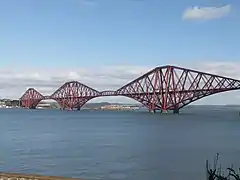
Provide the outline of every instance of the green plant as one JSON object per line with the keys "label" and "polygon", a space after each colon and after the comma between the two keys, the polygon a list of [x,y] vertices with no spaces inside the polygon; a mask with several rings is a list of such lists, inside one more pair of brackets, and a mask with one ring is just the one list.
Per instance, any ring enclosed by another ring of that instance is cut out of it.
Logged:
{"label": "green plant", "polygon": [[213,168],[210,168],[210,164],[209,164],[207,159],[206,164],[206,168],[207,176],[207,180],[240,180],[240,168],[239,168],[237,173],[233,168],[234,167],[228,168],[227,169],[228,172],[227,175],[224,175],[224,171],[222,171],[221,164],[219,167],[217,166],[219,158],[219,153],[217,153],[215,158],[214,159],[214,163]]}

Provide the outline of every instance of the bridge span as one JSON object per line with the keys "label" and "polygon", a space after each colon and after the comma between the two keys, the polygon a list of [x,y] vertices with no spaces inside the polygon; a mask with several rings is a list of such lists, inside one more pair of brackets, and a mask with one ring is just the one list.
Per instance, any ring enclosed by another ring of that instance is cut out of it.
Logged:
{"label": "bridge span", "polygon": [[175,66],[166,65],[166,66],[157,67],[139,77],[114,91],[110,90],[101,92],[77,81],[71,81],[64,84],[59,88],[50,96],[45,96],[41,94],[33,88],[29,88],[20,98],[21,106],[32,109],[36,108],[36,107],[41,100],[50,99],[57,101],[62,108],[75,109],[80,110],[85,103],[94,98],[104,96],[123,96],[131,98],[141,103],[151,111],[155,112],[156,110],[165,111],[171,110],[175,113],[178,113],[180,109],[193,102],[208,96],[218,93],[240,89],[240,80],[198,71]]}

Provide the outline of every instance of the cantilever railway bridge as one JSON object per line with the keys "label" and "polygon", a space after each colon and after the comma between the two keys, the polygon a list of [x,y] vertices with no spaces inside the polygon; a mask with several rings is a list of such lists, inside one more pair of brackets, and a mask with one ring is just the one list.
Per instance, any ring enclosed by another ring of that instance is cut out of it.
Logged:
{"label": "cantilever railway bridge", "polygon": [[223,92],[240,89],[240,80],[238,80],[226,77],[220,76],[180,67],[167,65],[167,66],[156,67],[150,71],[120,88],[115,91],[104,91],[100,92],[92,88],[77,81],[71,81],[64,84],[51,95],[49,96],[44,96],[33,88],[29,88],[20,99],[21,106],[26,108],[35,109],[38,104],[41,100],[52,99],[58,102],[62,109],[80,109],[85,103],[94,98],[102,96],[123,96],[131,98],[141,103],[151,111],[155,112],[156,110],[165,111],[171,110],[175,113],[178,113],[180,109],[191,103],[204,97]]}

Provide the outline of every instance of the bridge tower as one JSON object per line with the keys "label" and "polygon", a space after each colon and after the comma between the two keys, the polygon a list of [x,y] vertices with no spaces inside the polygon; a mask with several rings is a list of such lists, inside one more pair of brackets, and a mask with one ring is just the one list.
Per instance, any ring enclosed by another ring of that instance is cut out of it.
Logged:
{"label": "bridge tower", "polygon": [[29,88],[23,95],[19,100],[20,101],[20,105],[23,107],[31,109],[35,109],[39,102],[44,99],[44,96],[42,95],[37,91],[33,88]]}
{"label": "bridge tower", "polygon": [[173,111],[173,113],[179,113],[179,109],[180,109],[191,103],[204,97],[218,93],[227,91],[240,89],[240,81],[238,80],[221,76],[189,69],[173,66],[164,66],[158,67],[150,71],[136,79],[127,84],[116,91],[118,95],[126,96],[134,99],[140,102],[144,105],[151,111],[156,112],[154,111],[159,110],[162,112]]}
{"label": "bridge tower", "polygon": [[163,112],[173,111],[173,113],[179,113],[179,110],[187,105],[204,97],[223,92],[240,89],[240,81],[235,79],[221,76],[180,67],[167,65],[155,68],[127,84],[115,91],[104,91],[100,92],[88,86],[76,81],[66,82],[50,96],[42,96],[39,92],[30,87],[20,99],[22,106],[34,109],[41,100],[48,98],[56,100],[63,109],[75,109],[79,110],[84,104],[95,97],[106,96],[125,96],[134,99],[142,104],[149,109],[150,112],[154,112],[158,111]]}

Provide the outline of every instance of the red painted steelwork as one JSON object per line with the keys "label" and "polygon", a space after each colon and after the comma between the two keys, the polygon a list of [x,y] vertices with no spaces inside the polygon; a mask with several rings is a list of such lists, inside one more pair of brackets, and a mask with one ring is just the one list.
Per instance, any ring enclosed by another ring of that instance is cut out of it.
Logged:
{"label": "red painted steelwork", "polygon": [[45,99],[44,96],[39,93],[39,92],[32,88],[29,88],[23,95],[20,99],[21,103],[21,106],[24,107],[31,109],[37,108],[36,107],[37,105],[40,101]]}
{"label": "red painted steelwork", "polygon": [[166,66],[162,67],[158,67],[140,77],[119,89],[116,93],[135,99],[143,104],[151,110],[155,110],[159,109],[164,111],[171,110],[177,111],[188,104],[204,97],[217,93],[232,90],[240,89],[240,81],[234,79],[197,71],[174,66]]}
{"label": "red painted steelwork", "polygon": [[[240,81],[235,79],[225,77],[179,67],[173,66],[161,66],[163,67],[158,67],[150,71],[115,91],[106,91],[100,92],[76,81],[67,82],[51,95],[48,97],[55,100],[64,108],[69,108],[71,109],[76,108],[80,109],[86,102],[93,98],[101,96],[124,96],[132,98],[146,106],[151,111],[160,110],[164,111],[173,110],[176,112],[188,104],[204,97],[214,94],[227,91],[240,89]],[[34,108],[44,97],[34,89],[29,89],[20,100],[24,106]]]}
{"label": "red painted steelwork", "polygon": [[100,94],[100,96],[117,96],[118,95],[116,91],[110,91],[112,90],[108,91],[102,91]]}
{"label": "red painted steelwork", "polygon": [[57,90],[51,95],[51,98],[55,100],[60,104],[63,109],[68,108],[66,109],[71,109],[75,108],[80,109],[85,103],[91,99],[100,95],[100,92],[85,85],[79,82],[75,81],[71,81],[66,83]]}

